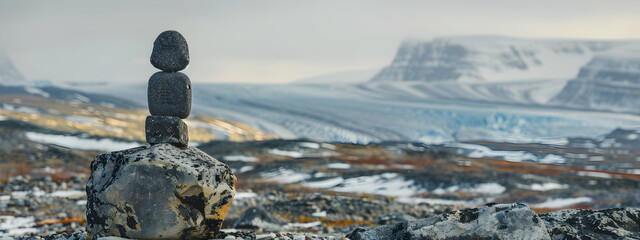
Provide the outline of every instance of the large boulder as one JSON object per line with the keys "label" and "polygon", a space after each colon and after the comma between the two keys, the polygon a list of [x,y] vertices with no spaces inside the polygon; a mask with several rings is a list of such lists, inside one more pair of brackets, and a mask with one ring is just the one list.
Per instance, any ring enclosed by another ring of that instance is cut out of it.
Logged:
{"label": "large boulder", "polygon": [[557,211],[546,214],[540,215],[545,224],[552,239],[640,239],[640,208],[615,208],[595,211],[591,210],[578,210],[574,209]]}
{"label": "large boulder", "polygon": [[417,239],[550,239],[543,221],[538,215],[524,204],[516,203],[514,204],[497,204],[489,205],[479,208],[465,209],[417,220],[367,229],[358,228],[346,237],[352,240],[366,240]]}
{"label": "large boulder", "polygon": [[211,238],[219,234],[219,230],[234,197],[236,178],[226,165],[195,148],[181,149],[170,144],[159,144],[148,147],[141,147],[98,155],[91,165],[92,172],[86,186],[88,200],[87,207],[87,240],[104,236],[114,236],[139,239],[192,239]]}

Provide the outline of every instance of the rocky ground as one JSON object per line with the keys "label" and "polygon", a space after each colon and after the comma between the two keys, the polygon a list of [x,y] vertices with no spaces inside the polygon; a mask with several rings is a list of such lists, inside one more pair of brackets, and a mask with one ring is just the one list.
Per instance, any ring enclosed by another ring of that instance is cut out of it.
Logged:
{"label": "rocky ground", "polygon": [[[355,238],[380,226],[404,226],[401,222],[412,222],[424,228],[426,218],[430,223],[460,221],[459,209],[482,209],[487,203],[491,209],[476,210],[493,214],[500,211],[490,207],[494,204],[521,202],[527,205],[526,209],[545,222],[546,232],[561,239],[581,233],[594,239],[625,235],[629,239],[637,238],[638,224],[637,209],[610,210],[603,212],[551,212],[563,209],[598,209],[640,207],[639,141],[631,136],[636,131],[618,130],[600,139],[573,139],[561,144],[512,144],[481,142],[434,146],[411,143],[386,143],[367,145],[324,143],[300,140],[276,140],[256,142],[239,142],[217,141],[199,145],[199,149],[228,164],[238,177],[237,193],[223,226],[228,238],[265,239]],[[13,121],[0,122],[0,237],[49,236],[53,234],[72,234],[63,239],[81,239],[85,224],[86,196],[84,189],[88,177],[90,161],[100,152],[74,149],[32,141],[24,135],[26,131],[55,133],[55,131]],[[603,217],[610,225],[602,225],[603,229],[591,223]],[[407,234],[430,233],[413,227]]]}

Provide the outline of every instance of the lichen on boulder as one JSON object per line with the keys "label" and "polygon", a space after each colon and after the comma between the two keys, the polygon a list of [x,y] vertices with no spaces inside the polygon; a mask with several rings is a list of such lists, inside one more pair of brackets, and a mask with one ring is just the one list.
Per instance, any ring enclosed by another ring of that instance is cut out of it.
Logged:
{"label": "lichen on boulder", "polygon": [[141,147],[103,154],[96,157],[91,165],[92,172],[86,186],[88,200],[87,207],[87,239],[105,236],[115,236],[139,239],[194,239],[211,238],[217,235],[235,194],[236,179],[229,167],[196,148],[181,149],[169,144],[159,144],[147,147]]}

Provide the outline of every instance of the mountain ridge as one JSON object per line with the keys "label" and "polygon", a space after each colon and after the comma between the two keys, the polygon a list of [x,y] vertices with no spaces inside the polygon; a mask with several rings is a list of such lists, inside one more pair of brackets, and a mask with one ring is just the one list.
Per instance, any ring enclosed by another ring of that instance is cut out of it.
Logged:
{"label": "mountain ridge", "polygon": [[517,38],[498,36],[462,36],[458,37],[448,37],[434,38],[430,41],[408,40],[402,42],[391,64],[380,71],[376,76],[372,78],[370,82],[421,81],[431,82],[442,81],[489,81],[535,79],[569,79],[575,77],[578,69],[588,62],[593,56],[630,44],[638,44],[633,40],[587,40],[537,39]]}

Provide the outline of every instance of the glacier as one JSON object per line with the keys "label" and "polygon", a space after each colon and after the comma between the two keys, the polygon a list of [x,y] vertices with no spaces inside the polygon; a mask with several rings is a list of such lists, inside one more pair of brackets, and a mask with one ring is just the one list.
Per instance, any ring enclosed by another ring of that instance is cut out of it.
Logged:
{"label": "glacier", "polygon": [[[640,116],[631,114],[577,110],[555,107],[498,102],[433,98],[421,98],[408,94],[393,94],[393,90],[384,91],[372,90],[361,85],[272,84],[201,84],[194,84],[192,113],[218,117],[244,123],[286,139],[304,138],[324,142],[345,142],[362,144],[385,141],[405,141],[438,144],[447,142],[485,140],[507,142],[563,142],[568,137],[595,137],[604,135],[617,128],[637,128],[640,124]],[[145,84],[99,90],[139,103],[146,103]]]}

